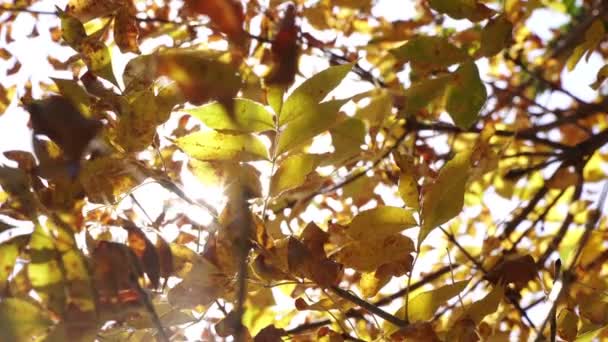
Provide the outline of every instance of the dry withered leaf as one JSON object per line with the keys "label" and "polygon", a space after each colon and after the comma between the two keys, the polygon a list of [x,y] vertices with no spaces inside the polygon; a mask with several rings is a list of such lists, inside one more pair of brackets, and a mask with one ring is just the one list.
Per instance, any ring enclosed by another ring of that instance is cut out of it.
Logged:
{"label": "dry withered leaf", "polygon": [[288,3],[280,23],[278,32],[273,40],[271,49],[273,64],[273,69],[266,79],[267,84],[275,84],[283,86],[290,86],[294,81],[298,68],[298,64],[300,49],[298,42],[298,35],[299,29],[296,24],[295,20],[297,13],[294,3]]}

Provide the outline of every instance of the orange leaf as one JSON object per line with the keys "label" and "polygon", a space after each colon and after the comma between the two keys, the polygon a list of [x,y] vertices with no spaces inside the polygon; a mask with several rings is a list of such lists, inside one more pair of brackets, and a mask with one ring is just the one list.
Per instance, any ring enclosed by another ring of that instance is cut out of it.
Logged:
{"label": "orange leaf", "polygon": [[242,6],[239,2],[232,0],[187,0],[186,3],[187,9],[192,12],[207,15],[215,26],[222,32],[226,34],[232,41],[241,46],[245,37],[243,27],[244,15]]}

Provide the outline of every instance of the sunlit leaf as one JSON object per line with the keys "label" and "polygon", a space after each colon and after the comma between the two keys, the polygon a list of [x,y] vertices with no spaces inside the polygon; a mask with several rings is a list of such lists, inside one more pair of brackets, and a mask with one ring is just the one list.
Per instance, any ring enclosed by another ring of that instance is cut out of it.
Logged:
{"label": "sunlit leaf", "polygon": [[55,248],[54,240],[50,233],[46,228],[38,225],[35,228],[30,240],[29,246],[31,258],[31,261],[27,269],[29,280],[31,284],[46,305],[56,312],[64,312],[66,301],[66,295],[64,291],[64,278],[62,272],[62,265],[58,262],[59,258],[58,252]]}
{"label": "sunlit leaf", "polygon": [[419,189],[415,172],[415,168],[414,159],[409,155],[401,155],[393,154],[396,162],[401,171],[400,173],[398,187],[399,194],[406,206],[410,207],[416,210],[419,210]]}
{"label": "sunlit leaf", "polygon": [[333,257],[339,262],[358,271],[369,272],[374,271],[381,265],[397,261],[403,261],[408,260],[411,264],[411,258],[408,253],[415,251],[414,242],[409,238],[402,235],[392,235],[377,239],[352,242],[341,248]]}
{"label": "sunlit leaf", "polygon": [[160,275],[160,262],[157,250],[154,245],[139,228],[131,224],[126,224],[124,227],[128,233],[127,241],[128,245],[140,261],[143,270],[149,278],[153,288],[158,288]]}
{"label": "sunlit leaf", "polygon": [[5,298],[0,304],[0,339],[4,341],[20,341],[41,340],[47,335],[53,323],[49,314],[39,306],[30,301],[20,298]]}
{"label": "sunlit leaf", "polygon": [[212,103],[200,107],[187,110],[186,112],[199,119],[208,127],[220,131],[249,132],[258,132],[272,130],[274,129],[274,124],[272,114],[267,111],[264,106],[256,102],[246,99],[235,99],[234,104],[234,113],[229,113],[224,106],[218,103]]}
{"label": "sunlit leaf", "polygon": [[15,85],[8,88],[8,89],[2,85],[0,85],[0,115],[1,117],[5,112],[11,103],[13,99],[16,89]]}
{"label": "sunlit leaf", "polygon": [[403,45],[392,50],[391,53],[400,60],[411,63],[417,67],[426,70],[434,70],[444,68],[454,64],[460,63],[465,61],[469,58],[466,52],[451,44],[446,38],[434,36],[419,36],[410,40]]}
{"label": "sunlit leaf", "polygon": [[345,65],[334,66],[326,69],[314,75],[305,81],[298,87],[292,93],[283,104],[281,111],[279,115],[278,124],[281,126],[295,119],[303,117],[309,117],[315,113],[309,113],[315,110],[317,105],[339,84],[352,68],[353,64],[343,64]]}
{"label": "sunlit leaf", "polygon": [[[450,299],[456,296],[464,290],[469,282],[468,279],[439,287],[430,291],[423,292],[411,298],[408,303],[408,321],[412,322],[421,321],[426,321],[432,318],[439,307],[446,304]],[[403,319],[405,311],[405,307],[402,307],[398,312],[399,316]]]}
{"label": "sunlit leaf", "polygon": [[381,91],[371,97],[369,102],[365,107],[359,108],[355,114],[355,117],[365,121],[369,122],[370,126],[374,127],[380,125],[386,117],[390,115],[391,113],[393,103],[391,95],[386,91]]}
{"label": "sunlit leaf", "polygon": [[73,80],[65,79],[51,78],[56,85],[63,96],[68,99],[76,109],[86,117],[90,117],[91,113],[91,101],[90,96],[77,82]]}
{"label": "sunlit leaf", "polygon": [[460,317],[466,317],[472,320],[477,324],[478,324],[482,321],[484,317],[493,313],[497,310],[500,303],[504,295],[504,288],[500,285],[496,285],[485,297],[471,304],[466,307],[464,312]]}
{"label": "sunlit leaf", "polygon": [[[317,105],[313,105],[289,121],[286,128],[280,134],[276,153],[279,154],[286,152],[306,142],[317,135],[329,129],[336,122],[338,111],[349,99],[343,99],[339,100],[331,100]],[[283,107],[287,108],[287,101]]]}
{"label": "sunlit leaf", "polygon": [[20,253],[18,244],[14,240],[10,240],[1,244],[0,245],[0,255],[2,256],[0,259],[0,293],[3,293],[7,282],[8,278],[11,274],[15,265],[15,262]]}
{"label": "sunlit leaf", "polygon": [[278,31],[272,42],[271,51],[273,64],[272,69],[266,79],[267,84],[275,85],[282,88],[290,86],[294,82],[296,74],[298,70],[298,65],[300,50],[298,39],[299,33],[299,29],[296,23],[297,10],[294,4],[288,3],[282,16],[279,23]]}
{"label": "sunlit leaf", "polygon": [[87,162],[83,166],[79,178],[85,190],[89,200],[94,203],[115,203],[126,192],[130,190],[139,183],[136,177],[136,167],[120,156],[115,155],[101,157]]}
{"label": "sunlit leaf", "polygon": [[380,239],[400,232],[417,224],[412,211],[398,207],[382,206],[364,211],[355,216],[348,226],[346,233],[355,240],[363,242],[372,239]]}
{"label": "sunlit leaf", "polygon": [[474,62],[468,62],[461,65],[453,75],[451,82],[446,91],[446,109],[458,127],[465,129],[469,128],[477,119],[478,114],[485,102],[487,97],[486,88],[480,78],[478,70]]}
{"label": "sunlit leaf", "polygon": [[226,134],[212,131],[210,132],[199,132],[188,135],[178,139],[176,143],[179,148],[192,157],[201,160],[233,160],[242,161],[268,159],[268,153],[266,148],[259,139],[250,134]]}
{"label": "sunlit leaf", "polygon": [[67,5],[65,11],[82,21],[85,22],[94,18],[101,17],[110,14],[127,2],[127,0],[109,0],[101,2],[93,0],[70,0]]}
{"label": "sunlit leaf", "polygon": [[157,68],[146,71],[158,75],[164,75],[174,80],[178,85],[188,101],[196,105],[215,99],[231,109],[232,101],[241,86],[241,80],[235,67],[228,63],[220,61],[218,57],[207,51],[202,50],[170,49],[153,56],[150,65]]}
{"label": "sunlit leaf", "polygon": [[360,153],[361,147],[365,140],[366,130],[365,125],[361,120],[354,118],[347,118],[347,119],[333,127],[330,131],[334,148],[334,152],[331,161],[338,163],[348,159]]}
{"label": "sunlit leaf", "polygon": [[85,63],[91,72],[96,75],[109,81],[115,85],[118,85],[113,71],[110,51],[106,45],[103,42],[91,39],[85,39],[80,45],[79,50]]}
{"label": "sunlit leaf", "polygon": [[304,183],[306,176],[315,170],[321,160],[320,155],[304,154],[297,154],[290,156],[281,162],[276,172],[271,178],[270,193],[271,195],[275,195],[289,189],[294,188]]}
{"label": "sunlit leaf", "polygon": [[464,203],[465,186],[468,178],[469,162],[470,154],[465,152],[461,152],[443,166],[439,174],[438,178],[429,184],[425,184],[424,188],[422,204],[422,224],[419,235],[418,245],[420,245],[432,229],[448,221],[460,213]]}
{"label": "sunlit leaf", "polygon": [[116,130],[117,141],[126,152],[131,152],[140,151],[151,145],[156,132],[156,128],[159,123],[157,120],[158,107],[154,93],[150,90],[134,93],[128,101],[129,105],[125,111],[121,113]]}

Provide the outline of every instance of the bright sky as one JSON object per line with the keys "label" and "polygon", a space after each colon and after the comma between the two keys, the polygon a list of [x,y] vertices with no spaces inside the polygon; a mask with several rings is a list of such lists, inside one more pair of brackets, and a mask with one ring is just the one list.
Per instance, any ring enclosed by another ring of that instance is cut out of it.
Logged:
{"label": "bright sky", "polygon": [[[13,34],[15,41],[3,47],[10,51],[22,64],[21,71],[10,80],[22,84],[26,79],[31,79],[36,83],[40,81],[51,83],[50,77],[71,78],[71,72],[55,71],[46,61],[46,54],[51,53],[53,57],[64,61],[74,53],[69,47],[59,48],[50,43],[49,28],[59,20],[52,16],[40,16],[38,20],[39,37],[29,38],[34,22],[28,14],[19,15],[14,25]],[[0,163],[12,165],[1,153],[10,150],[22,150],[31,151],[31,131],[27,128],[28,114],[15,102],[0,119]],[[587,63],[582,60],[572,72],[565,71],[562,76],[564,88],[582,99],[592,101],[597,94],[588,85],[594,81],[596,74],[603,62],[602,58],[594,54]],[[543,39],[550,39],[552,28],[557,28],[568,20],[567,16],[548,10],[537,10],[528,21],[529,28]],[[157,185],[151,184],[142,187],[135,192],[136,196],[153,218],[163,210],[164,200],[169,195]],[[410,3],[399,0],[379,0],[373,11],[374,15],[381,15],[392,21],[412,18],[414,10]],[[206,200],[218,203],[222,201],[221,190],[202,187],[187,171],[183,175],[187,193],[194,198],[200,198],[204,196]],[[486,198],[487,203],[494,203],[490,208],[494,217],[505,219],[518,203],[505,200],[499,196],[488,194]],[[369,85],[357,81],[355,76],[350,76],[339,88],[334,95],[344,97],[369,89]],[[314,58],[309,58],[302,61],[302,73],[309,76],[325,68],[327,63]],[[542,100],[548,108],[560,108],[568,105],[568,98],[559,94],[555,94]],[[45,0],[35,4],[33,8],[38,10],[53,11],[55,5],[63,8],[68,1],[55,1]],[[202,209],[193,206],[179,208],[203,223],[209,218]],[[128,59],[123,57],[114,47],[113,59],[115,74],[120,75]],[[388,204],[401,205],[400,201],[386,189],[380,192]],[[420,261],[415,270],[415,277],[430,265],[431,259]],[[445,24],[457,28],[471,25],[466,21],[446,20]],[[14,59],[7,61],[0,60],[0,73],[6,72],[14,64]],[[535,311],[538,315],[532,315],[533,319],[538,320],[545,315],[545,308],[540,304]],[[403,279],[394,281],[387,289],[388,293],[403,284]],[[426,241],[443,241],[440,232],[436,231]],[[487,67],[486,61],[479,61],[478,65],[483,76]],[[292,299],[283,298],[284,302],[282,306],[291,308]],[[42,94],[38,89],[34,89],[34,97],[39,98]],[[142,46],[143,51],[150,51],[152,44]],[[395,310],[400,303],[396,302],[388,311]],[[310,212],[309,218],[315,219],[315,212]],[[464,243],[480,243],[472,239]],[[16,96],[24,95],[21,90]],[[170,228],[166,233],[172,235]],[[124,203],[129,208],[131,203]]]}

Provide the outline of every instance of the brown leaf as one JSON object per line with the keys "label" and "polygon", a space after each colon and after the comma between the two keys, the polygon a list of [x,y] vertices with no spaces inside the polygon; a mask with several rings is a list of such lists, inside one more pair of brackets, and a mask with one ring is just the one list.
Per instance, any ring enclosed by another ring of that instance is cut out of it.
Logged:
{"label": "brown leaf", "polygon": [[535,261],[530,255],[526,254],[527,255],[509,255],[497,265],[486,275],[486,279],[493,283],[503,282],[504,283],[514,283],[523,286],[529,281],[533,279],[537,276],[537,267]]}
{"label": "brown leaf", "polygon": [[310,222],[304,229],[300,237],[303,243],[309,250],[313,255],[320,256],[325,256],[324,245],[326,243],[329,241],[329,234],[320,229],[314,222]]}
{"label": "brown leaf", "polygon": [[128,245],[138,258],[142,266],[145,273],[147,274],[153,288],[158,288],[161,269],[159,257],[157,250],[150,240],[146,236],[141,229],[129,222],[125,222],[124,227],[128,233]]}
{"label": "brown leaf", "polygon": [[448,332],[447,336],[447,340],[451,341],[462,342],[476,342],[480,340],[480,339],[476,332],[476,326],[475,322],[470,319],[465,318],[459,320],[452,326]]}
{"label": "brown leaf", "polygon": [[254,342],[277,342],[282,341],[282,338],[285,334],[285,330],[276,328],[274,325],[269,325],[261,330],[254,338]]}
{"label": "brown leaf", "polygon": [[77,110],[69,100],[62,96],[52,96],[42,100],[37,100],[26,105],[26,109],[30,112],[32,126],[35,134],[42,134],[47,136],[57,144],[62,150],[69,161],[74,162],[76,166],[76,170],[83,153],[92,139],[96,136],[102,126],[100,121],[84,118],[81,113]]}
{"label": "brown leaf", "polygon": [[240,3],[234,0],[186,0],[186,9],[192,12],[206,15],[210,18],[212,22],[219,30],[227,35],[229,39],[239,45],[243,44],[245,37],[245,33],[243,28],[244,16],[243,8]]}
{"label": "brown leaf", "polygon": [[127,302],[138,301],[138,297],[135,286],[137,280],[143,273],[138,263],[137,258],[127,246],[112,242],[104,241],[100,241],[97,245],[92,254],[93,264],[93,272],[97,290],[99,294],[101,303],[111,303],[117,300],[120,302]]}
{"label": "brown leaf", "polygon": [[296,24],[295,20],[297,12],[294,4],[288,3],[283,16],[279,25],[279,30],[272,43],[271,52],[272,52],[273,68],[271,72],[266,79],[268,84],[275,84],[285,86],[289,86],[294,82],[296,74],[298,70],[298,62],[300,50],[298,42],[298,35],[299,29]]}
{"label": "brown leaf", "polygon": [[420,323],[414,323],[407,326],[392,334],[391,337],[393,341],[420,342],[439,342],[441,341],[438,337],[433,328],[432,324],[428,322],[422,322]]}
{"label": "brown leaf", "polygon": [[138,45],[138,39],[139,31],[136,18],[135,17],[135,8],[131,2],[129,5],[121,7],[117,12],[115,16],[114,31],[114,38],[117,45],[122,53],[132,52],[139,54],[140,52]]}
{"label": "brown leaf", "polygon": [[160,277],[167,278],[172,275],[174,270],[173,267],[173,255],[170,246],[161,236],[157,236],[156,248],[159,260],[160,273]]}

